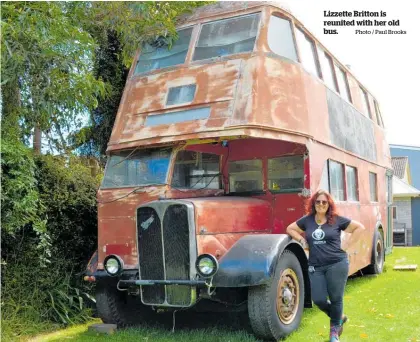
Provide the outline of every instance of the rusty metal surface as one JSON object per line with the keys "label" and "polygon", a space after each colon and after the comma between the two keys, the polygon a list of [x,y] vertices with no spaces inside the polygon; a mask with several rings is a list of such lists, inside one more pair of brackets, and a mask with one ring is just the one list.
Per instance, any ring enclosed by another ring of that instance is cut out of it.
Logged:
{"label": "rusty metal surface", "polygon": [[239,197],[223,197],[219,198],[199,198],[189,200],[194,204],[195,210],[197,234],[203,235],[210,234],[232,233],[257,232],[266,232],[271,231],[270,219],[271,213],[271,206],[269,202],[259,199]]}
{"label": "rusty metal surface", "polygon": [[[267,43],[268,20],[271,14],[276,12],[289,17],[298,26],[298,22],[281,8],[269,6],[264,2],[244,4],[240,2],[218,4],[201,8],[183,20],[183,26],[195,25],[185,64],[136,76],[130,71],[108,147],[108,152],[121,149],[152,145],[171,144],[199,151],[216,153],[230,160],[242,160],[308,152],[309,156],[304,158],[304,189],[301,194],[258,195],[259,200],[245,199],[241,201],[231,198],[223,199],[216,197],[224,195],[224,190],[201,190],[181,191],[167,186],[144,188],[130,195],[132,188],[102,190],[98,191],[99,259],[98,268],[103,268],[101,262],[110,251],[121,254],[127,268],[135,268],[137,264],[135,208],[144,203],[161,198],[189,198],[209,196],[218,198],[192,200],[197,209],[197,245],[199,253],[209,253],[221,256],[246,232],[253,232],[271,229],[276,233],[283,233],[287,225],[303,213],[303,200],[320,186],[325,161],[329,158],[357,168],[360,201],[356,203],[339,203],[340,214],[362,222],[370,230],[358,246],[352,246],[351,255],[351,273],[369,263],[373,229],[378,221],[382,221],[386,233],[385,168],[391,168],[389,152],[383,128],[373,124],[377,158],[376,163],[368,163],[360,157],[341,148],[332,148],[327,99],[327,90],[323,82],[306,72],[300,64],[272,55]],[[198,38],[199,24],[204,21],[224,18],[239,14],[251,13],[262,10],[259,34],[253,52],[202,61],[192,62],[192,49]],[[211,115],[206,119],[145,127],[145,119],[150,116],[208,106]],[[196,92],[192,103],[167,106],[167,95],[169,88],[196,83]],[[348,79],[354,108],[361,112],[363,108],[356,79],[349,72]],[[371,203],[369,197],[369,171],[378,174],[378,203]],[[192,145],[201,139],[213,139],[214,144],[224,139],[230,140],[229,154],[218,145]],[[200,234],[200,227],[204,227],[209,234]],[[226,182],[227,171],[223,170]]]}
{"label": "rusty metal surface", "polygon": [[[131,73],[126,86],[113,133],[109,143],[109,151],[139,144],[154,144],[162,142],[228,135],[244,135],[244,127],[251,130],[265,128],[262,132],[254,133],[261,137],[270,137],[279,138],[280,132],[295,133],[326,143],[330,143],[326,89],[320,80],[310,75],[298,64],[283,58],[277,58],[266,54],[270,52],[267,42],[267,23],[272,12],[284,12],[271,6],[260,7],[267,3],[263,2],[248,5],[228,4],[207,7],[207,10],[201,9],[193,15],[194,22],[202,20],[205,12],[220,13],[219,17],[231,16],[230,10],[242,8],[247,13],[263,10],[259,35],[254,52],[195,62],[188,59],[185,64],[174,68],[154,71],[144,76],[135,76]],[[200,107],[211,106],[211,113],[208,119],[148,127],[143,126],[147,116]],[[166,106],[166,98],[169,87],[196,84],[197,88],[195,99],[186,105],[178,105]],[[362,112],[362,104],[360,100],[358,84],[349,73],[349,82],[355,108]],[[390,161],[379,158],[378,163],[387,167]],[[198,34],[194,34],[190,46],[194,46]]]}

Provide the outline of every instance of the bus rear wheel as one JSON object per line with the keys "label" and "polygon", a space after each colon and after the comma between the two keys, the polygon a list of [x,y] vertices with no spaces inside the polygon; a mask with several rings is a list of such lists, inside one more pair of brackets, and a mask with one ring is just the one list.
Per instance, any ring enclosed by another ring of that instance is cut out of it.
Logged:
{"label": "bus rear wheel", "polygon": [[296,256],[290,251],[286,250],[280,257],[277,264],[275,272],[269,284],[249,288],[248,299],[248,312],[252,329],[257,336],[264,339],[277,340],[285,337],[297,329],[300,323],[302,316],[304,304],[304,280],[302,270],[299,262]]}
{"label": "bus rear wheel", "polygon": [[384,264],[385,256],[384,243],[382,235],[377,229],[375,233],[373,241],[373,246],[371,259],[371,263],[370,265],[366,267],[365,272],[369,274],[378,274],[382,273]]}

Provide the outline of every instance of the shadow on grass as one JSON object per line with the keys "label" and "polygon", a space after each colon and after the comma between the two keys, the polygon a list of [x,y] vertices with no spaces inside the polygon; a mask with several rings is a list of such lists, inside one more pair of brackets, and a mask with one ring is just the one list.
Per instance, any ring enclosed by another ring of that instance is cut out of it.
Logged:
{"label": "shadow on grass", "polygon": [[[87,331],[87,326],[77,331],[75,330],[64,337],[63,335],[50,336],[36,341],[60,341],[64,340],[83,341],[129,341],[133,340],[144,341],[198,342],[209,341],[253,342],[258,341],[253,335],[247,312],[224,313],[203,313],[188,311],[179,311],[174,314],[170,313],[159,314],[159,321],[152,324],[145,324],[139,327],[120,329],[113,335],[103,335],[91,331]],[[365,286],[375,280],[376,275],[362,275],[358,273],[349,277],[346,288],[345,296],[351,296]],[[315,319],[320,319],[324,320],[324,315],[316,308],[305,310],[302,325],[304,326]],[[385,266],[384,273],[390,272],[390,266]],[[311,330],[318,331],[318,327],[311,327]],[[325,320],[327,323],[327,318],[325,315]],[[322,318],[318,316],[322,314]],[[300,335],[298,330],[296,333]]]}
{"label": "shadow on grass", "polygon": [[213,341],[250,342],[254,342],[258,341],[252,334],[248,318],[246,313],[199,313],[193,312],[181,311],[175,313],[175,322],[172,314],[159,314],[159,320],[153,323],[145,323],[140,326],[118,329],[115,334],[109,335],[98,333],[94,331],[87,331],[87,327],[94,323],[100,323],[100,319],[72,331],[72,328],[67,329],[61,333],[56,333],[44,336],[32,341],[34,342],[71,340],[76,341],[130,341],[134,340],[143,341],[194,342]]}

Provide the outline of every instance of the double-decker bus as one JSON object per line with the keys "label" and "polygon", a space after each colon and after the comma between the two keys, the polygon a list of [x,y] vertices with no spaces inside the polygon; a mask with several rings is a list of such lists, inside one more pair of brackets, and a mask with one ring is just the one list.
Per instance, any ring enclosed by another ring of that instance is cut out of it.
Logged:
{"label": "double-decker bus", "polygon": [[348,250],[351,274],[360,271],[382,273],[385,256],[391,249],[391,171],[390,156],[378,103],[366,88],[287,9],[270,3],[256,2],[220,2],[197,9],[179,23],[177,39],[169,50],[160,39],[141,48],[130,70],[108,147],[108,160],[103,181],[98,193],[98,251],[90,261],[85,279],[96,282],[98,313],[104,322],[124,325],[159,318],[159,312],[183,309],[197,310],[242,309],[248,312],[250,323],[256,335],[267,339],[278,339],[288,335],[299,326],[304,307],[311,306],[307,256],[301,245],[285,234],[286,227],[304,214],[304,202],[318,189],[328,190],[338,203],[340,214],[362,222],[367,228],[362,239]]}

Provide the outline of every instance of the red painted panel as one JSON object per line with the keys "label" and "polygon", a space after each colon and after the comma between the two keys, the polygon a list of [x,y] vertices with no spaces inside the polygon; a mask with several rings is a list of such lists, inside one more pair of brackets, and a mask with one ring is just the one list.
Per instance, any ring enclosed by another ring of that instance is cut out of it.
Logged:
{"label": "red painted panel", "polygon": [[132,252],[133,248],[137,248],[135,247],[137,246],[127,243],[123,244],[110,244],[106,245],[106,251],[107,255],[114,254],[119,256],[124,255],[130,255]]}
{"label": "red painted panel", "polygon": [[296,193],[289,193],[287,194],[274,194],[274,201],[273,210],[274,222],[273,233],[277,234],[286,233],[286,229],[288,225],[295,221],[304,215],[304,201],[307,199],[301,196],[303,195]]}
{"label": "red painted panel", "polygon": [[105,257],[110,254],[116,254],[121,257],[127,269],[131,268],[135,268],[138,263],[137,257],[136,238],[136,218],[135,214],[136,208],[142,204],[155,200],[164,195],[165,191],[165,187],[157,187],[145,187],[140,189],[135,193],[131,193],[134,188],[115,189],[99,190],[97,195],[98,203],[98,268],[103,270],[103,262]]}
{"label": "red painted panel", "polygon": [[195,207],[196,224],[197,234],[235,233],[246,232],[266,231],[271,230],[270,222],[271,212],[271,206],[269,202],[262,200],[252,198],[236,197],[221,197],[219,198],[208,198],[190,199]]}

